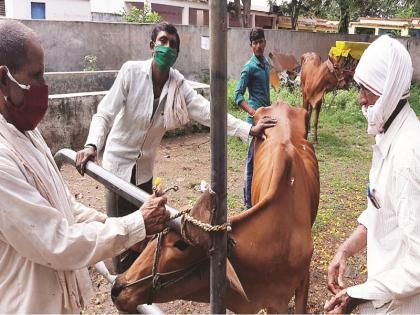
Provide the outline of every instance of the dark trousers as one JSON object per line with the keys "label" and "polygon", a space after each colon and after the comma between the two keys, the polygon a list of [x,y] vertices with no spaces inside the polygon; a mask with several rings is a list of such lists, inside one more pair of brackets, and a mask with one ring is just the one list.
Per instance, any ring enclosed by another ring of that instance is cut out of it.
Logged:
{"label": "dark trousers", "polygon": [[252,139],[248,149],[248,153],[247,156],[245,173],[244,190],[244,204],[247,209],[251,208],[252,207],[251,196],[252,180],[253,176],[254,160],[254,139]]}
{"label": "dark trousers", "polygon": [[[108,189],[106,196],[106,209],[108,217],[121,217],[132,213],[139,208],[128,201],[109,190]],[[129,249],[118,256],[113,257],[113,261],[114,271],[119,274],[125,272],[139,256],[138,252]],[[151,194],[152,194],[153,178],[147,182],[139,185],[137,187]],[[130,182],[135,185],[136,167],[133,167],[132,174]]]}

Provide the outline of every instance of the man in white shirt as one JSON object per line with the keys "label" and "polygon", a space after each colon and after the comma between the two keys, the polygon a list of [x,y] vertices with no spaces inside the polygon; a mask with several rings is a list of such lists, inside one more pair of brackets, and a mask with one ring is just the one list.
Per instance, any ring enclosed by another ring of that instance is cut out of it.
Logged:
{"label": "man in white shirt", "polygon": [[43,77],[44,71],[43,50],[39,39],[33,31],[17,21],[3,20],[0,24],[0,225],[0,313],[79,313],[89,300],[91,285],[87,267],[99,261],[119,254],[144,239],[146,235],[155,234],[164,228],[169,215],[164,206],[166,201],[165,197],[153,198],[147,201],[140,210],[121,218],[109,218],[105,215],[75,201],[64,182],[47,145],[36,127],[48,108],[48,88]]}
{"label": "man in white shirt", "polygon": [[[197,93],[184,79],[183,75],[172,67],[179,53],[180,41],[176,28],[169,23],[163,22],[156,25],[151,35],[150,48],[154,58],[144,61],[129,61],[123,65],[111,89],[103,99],[98,106],[97,113],[93,116],[88,137],[84,149],[78,152],[76,164],[82,174],[87,161],[96,159],[97,153],[105,147],[102,164],[104,168],[123,179],[136,185],[147,192],[151,192],[155,156],[162,138],[166,131],[184,125],[191,119],[207,126],[210,126],[210,103],[202,96]],[[245,140],[250,136],[261,136],[265,128],[273,127],[276,121],[267,117],[254,126],[228,115],[227,120],[228,134],[238,136]],[[110,192],[107,197],[107,212],[109,216],[119,216],[131,213],[134,209],[130,203]],[[125,271],[137,257],[137,252],[130,251],[114,259],[114,266],[118,273]]]}
{"label": "man in white shirt", "polygon": [[[359,225],[353,233],[339,248],[328,269],[328,289],[336,295],[324,305],[326,313],[349,313],[357,304],[361,313],[394,313],[407,314],[420,313],[420,124],[407,99],[410,94],[410,87],[413,70],[411,58],[407,50],[400,42],[387,36],[382,36],[372,43],[364,53],[357,67],[354,78],[361,88],[359,100],[368,123],[368,133],[375,136],[372,164],[369,176],[367,209],[358,217]],[[368,280],[362,284],[345,288],[343,281],[347,258],[352,256],[367,247]]]}

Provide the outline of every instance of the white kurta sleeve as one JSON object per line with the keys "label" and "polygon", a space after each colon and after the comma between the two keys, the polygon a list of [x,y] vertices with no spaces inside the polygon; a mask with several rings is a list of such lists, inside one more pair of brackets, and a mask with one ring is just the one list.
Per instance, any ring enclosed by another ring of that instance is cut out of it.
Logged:
{"label": "white kurta sleeve", "polygon": [[98,211],[92,208],[88,207],[77,201],[76,200],[67,187],[66,186],[66,190],[68,197],[71,201],[75,220],[78,223],[86,222],[85,223],[96,221],[104,223],[108,217],[105,214]]}
{"label": "white kurta sleeve", "polygon": [[394,197],[393,203],[397,213],[398,225],[403,233],[405,241],[405,253],[392,269],[386,271],[370,277],[367,282],[348,289],[349,295],[356,298],[361,298],[373,300],[385,300],[402,299],[409,296],[420,293],[420,165],[420,161],[414,162],[405,161],[406,165],[400,168],[396,168],[393,174],[393,178],[395,190],[392,194]]}
{"label": "white kurta sleeve", "polygon": [[367,208],[360,214],[357,220],[359,224],[362,224],[367,230],[369,227],[369,208]]}
{"label": "white kurta sleeve", "polygon": [[129,62],[127,62],[121,68],[115,80],[113,85],[98,105],[97,113],[93,115],[86,144],[94,144],[99,152],[104,147],[106,138],[111,128],[115,118],[126,102],[127,96],[129,89]]}
{"label": "white kurta sleeve", "polygon": [[[189,83],[184,81],[183,84],[183,91],[186,103],[189,116],[191,119],[203,125],[210,127],[210,102],[201,95],[194,90]],[[240,137],[241,139],[245,141],[248,139],[250,130],[252,126],[250,124],[232,116],[233,115],[227,114],[227,131],[228,135]]]}
{"label": "white kurta sleeve", "polygon": [[119,218],[108,218],[105,222],[93,221],[70,224],[61,211],[52,207],[46,199],[40,194],[36,188],[29,184],[20,170],[14,162],[4,157],[0,157],[0,231],[5,241],[19,253],[23,256],[36,263],[58,270],[76,270],[113,256],[132,246],[145,238],[145,227],[141,212],[137,211],[125,217]]}

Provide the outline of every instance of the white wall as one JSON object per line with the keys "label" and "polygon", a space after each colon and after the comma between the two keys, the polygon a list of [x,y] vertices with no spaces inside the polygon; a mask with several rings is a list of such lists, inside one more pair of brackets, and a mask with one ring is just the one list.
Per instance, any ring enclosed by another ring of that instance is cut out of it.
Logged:
{"label": "white wall", "polygon": [[6,16],[10,18],[19,19],[31,19],[31,2],[40,2],[45,4],[46,20],[51,20],[83,21],[87,21],[91,20],[90,4],[89,0],[5,0],[6,8]]}
{"label": "white wall", "polygon": [[121,12],[125,6],[125,1],[123,0],[90,0],[91,6],[91,10],[92,12],[105,13],[111,13],[109,14],[117,13]]}

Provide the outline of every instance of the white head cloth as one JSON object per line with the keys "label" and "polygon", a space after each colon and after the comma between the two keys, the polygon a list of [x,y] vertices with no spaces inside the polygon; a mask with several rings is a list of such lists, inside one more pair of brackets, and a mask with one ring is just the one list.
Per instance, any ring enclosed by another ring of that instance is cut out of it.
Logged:
{"label": "white head cloth", "polygon": [[395,109],[400,99],[406,99],[410,94],[410,88],[413,71],[411,58],[407,50],[400,42],[395,39],[391,38],[387,35],[383,35],[376,40],[365,50],[357,67],[355,72],[354,79],[358,84],[363,86],[379,97],[373,107],[369,108],[368,119],[368,133],[375,135],[382,132],[384,125]]}

